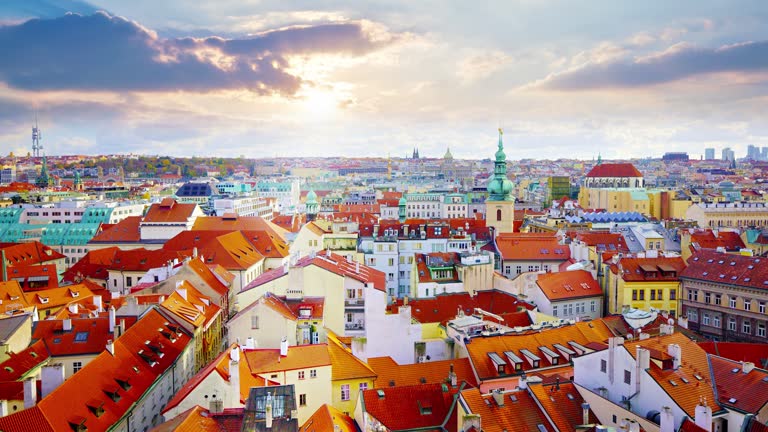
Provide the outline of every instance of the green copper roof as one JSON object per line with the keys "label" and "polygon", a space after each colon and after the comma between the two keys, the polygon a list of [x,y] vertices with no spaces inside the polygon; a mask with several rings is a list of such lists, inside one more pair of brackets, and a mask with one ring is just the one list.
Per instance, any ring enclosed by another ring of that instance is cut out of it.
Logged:
{"label": "green copper roof", "polygon": [[489,194],[488,201],[511,201],[515,200],[511,196],[512,186],[512,182],[508,180],[506,174],[507,170],[506,165],[506,156],[504,152],[502,139],[503,133],[501,129],[499,129],[499,134],[498,149],[495,155],[496,159],[494,165],[494,175],[489,181],[487,187]]}

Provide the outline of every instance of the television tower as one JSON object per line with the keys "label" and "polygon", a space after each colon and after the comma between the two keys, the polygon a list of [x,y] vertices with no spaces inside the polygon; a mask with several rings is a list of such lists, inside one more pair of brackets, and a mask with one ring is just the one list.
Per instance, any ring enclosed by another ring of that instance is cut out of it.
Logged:
{"label": "television tower", "polygon": [[38,128],[37,114],[35,114],[35,124],[32,129],[32,157],[39,157],[42,150],[43,150],[43,146],[41,142],[41,131],[39,127]]}

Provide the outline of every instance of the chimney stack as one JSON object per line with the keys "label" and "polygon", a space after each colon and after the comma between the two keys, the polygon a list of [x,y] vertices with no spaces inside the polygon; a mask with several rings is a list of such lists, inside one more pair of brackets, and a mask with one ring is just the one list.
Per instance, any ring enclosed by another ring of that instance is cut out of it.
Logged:
{"label": "chimney stack", "polygon": [[114,306],[110,306],[108,313],[109,319],[109,331],[110,333],[114,333],[114,329],[116,322],[116,312]]}
{"label": "chimney stack", "polygon": [[72,330],[72,323],[71,319],[65,319],[62,321],[63,329],[66,332],[68,332]]}
{"label": "chimney stack", "polygon": [[37,402],[37,393],[36,378],[28,378],[24,380],[23,384],[24,404],[24,408],[27,409],[35,406]]}
{"label": "chimney stack", "polygon": [[711,408],[707,404],[705,398],[700,398],[700,402],[695,409],[695,417],[694,421],[696,425],[708,432],[712,432],[712,412]]}
{"label": "chimney stack", "polygon": [[504,405],[504,394],[499,390],[492,390],[492,395],[496,403],[499,407],[503,407]]}
{"label": "chimney stack", "polygon": [[284,357],[288,355],[288,342],[287,337],[283,337],[281,341],[280,350],[280,357]]}
{"label": "chimney stack", "polygon": [[240,384],[239,362],[240,356],[240,350],[238,346],[234,346],[230,353],[229,371],[230,377],[229,381],[230,385],[229,393],[230,397],[228,408],[239,408],[241,403]]}
{"label": "chimney stack", "polygon": [[41,373],[41,396],[44,398],[64,382],[65,374],[63,364],[59,363],[50,364],[43,367]]}
{"label": "chimney stack", "polygon": [[455,373],[454,369],[454,365],[452,362],[450,365],[450,369],[448,377],[450,384],[453,388],[457,386],[457,376]]}
{"label": "chimney stack", "polygon": [[271,393],[268,392],[266,401],[265,406],[265,425],[267,429],[271,429],[273,421],[273,408],[272,404],[273,402]]}
{"label": "chimney stack", "polygon": [[755,364],[751,362],[742,362],[742,371],[744,374],[748,374],[750,372],[755,368]]}
{"label": "chimney stack", "polygon": [[660,432],[675,432],[674,416],[670,407],[664,406],[661,411],[660,416]]}
{"label": "chimney stack", "polygon": [[674,369],[678,369],[681,364],[681,347],[677,344],[669,344],[667,350],[669,355],[675,359],[673,361]]}
{"label": "chimney stack", "polygon": [[79,304],[77,303],[72,303],[68,305],[68,310],[70,314],[77,316],[79,311]]}
{"label": "chimney stack", "polygon": [[589,424],[589,415],[590,405],[586,402],[581,404],[582,410],[582,424],[585,425]]}
{"label": "chimney stack", "polygon": [[99,313],[103,312],[104,311],[103,306],[102,296],[100,295],[94,295],[93,298],[93,303]]}

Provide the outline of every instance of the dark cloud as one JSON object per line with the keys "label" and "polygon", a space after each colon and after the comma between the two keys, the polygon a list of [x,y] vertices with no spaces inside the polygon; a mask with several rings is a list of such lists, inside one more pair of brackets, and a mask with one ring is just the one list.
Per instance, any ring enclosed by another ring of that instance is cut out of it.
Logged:
{"label": "dark cloud", "polygon": [[213,37],[202,39],[187,38],[163,39],[135,22],[101,12],[90,15],[69,14],[55,19],[33,19],[18,25],[0,27],[0,79],[11,87],[33,90],[138,90],[145,91],[178,90],[202,91],[233,88],[246,88],[263,93],[293,94],[301,83],[301,77],[291,75],[284,70],[288,65],[285,56],[290,54],[339,53],[360,55],[380,46],[366,35],[360,24],[355,22],[291,28],[277,30],[246,39],[228,39]]}
{"label": "dark cloud", "polygon": [[557,74],[551,75],[538,84],[541,87],[565,91],[606,88],[633,88],[665,83],[705,74],[724,72],[750,72],[768,70],[768,41],[758,41],[725,46],[717,49],[705,49],[681,44],[657,55],[636,59],[632,61],[618,60],[599,63],[589,63],[572,70]]}

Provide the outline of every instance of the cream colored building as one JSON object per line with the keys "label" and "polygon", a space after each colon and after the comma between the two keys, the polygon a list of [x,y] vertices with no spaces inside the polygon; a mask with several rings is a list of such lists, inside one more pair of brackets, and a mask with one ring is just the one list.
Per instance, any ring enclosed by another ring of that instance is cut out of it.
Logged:
{"label": "cream colored building", "polygon": [[737,202],[733,203],[700,203],[692,205],[686,210],[686,219],[695,220],[701,228],[709,227],[711,228],[722,227],[763,227],[768,225],[768,208],[765,203],[758,202],[742,203]]}

